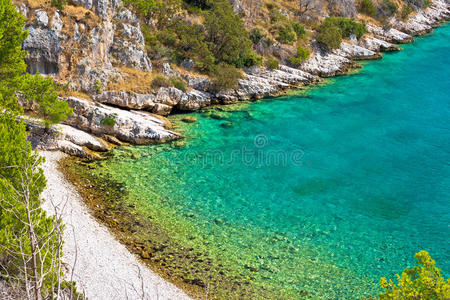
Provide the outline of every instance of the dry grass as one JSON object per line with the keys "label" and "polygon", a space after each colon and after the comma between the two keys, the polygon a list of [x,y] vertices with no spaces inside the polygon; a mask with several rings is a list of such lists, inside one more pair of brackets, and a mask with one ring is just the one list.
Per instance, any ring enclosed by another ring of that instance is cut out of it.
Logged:
{"label": "dry grass", "polygon": [[91,96],[85,93],[77,91],[60,91],[59,94],[59,96],[64,97],[74,97],[91,101],[92,100]]}
{"label": "dry grass", "polygon": [[76,6],[69,5],[65,6],[63,11],[65,15],[70,17],[74,19],[78,22],[82,21],[84,23],[88,26],[87,27],[91,28],[95,26],[99,23],[100,19],[97,15],[91,11],[83,7],[79,6]]}
{"label": "dry grass", "polygon": [[27,2],[29,7],[32,9],[42,8],[46,7],[50,7],[51,5],[51,0],[28,0]]}
{"label": "dry grass", "polygon": [[120,91],[132,92],[141,93],[150,93],[152,90],[151,86],[151,82],[156,75],[161,75],[155,72],[147,72],[141,71],[137,69],[124,67],[120,67],[119,70],[123,77],[120,81],[116,82],[109,82],[106,88],[107,90]]}

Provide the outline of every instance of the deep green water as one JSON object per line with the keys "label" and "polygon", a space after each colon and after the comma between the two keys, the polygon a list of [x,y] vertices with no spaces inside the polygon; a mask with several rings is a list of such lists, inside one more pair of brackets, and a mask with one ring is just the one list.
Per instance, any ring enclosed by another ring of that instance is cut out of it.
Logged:
{"label": "deep green water", "polygon": [[[198,117],[198,123],[181,125],[179,129],[186,135],[185,144],[150,146],[116,150],[116,156],[98,171],[125,184],[142,209],[153,212],[159,222],[177,239],[222,259],[237,272],[254,271],[252,283],[300,296],[305,293],[322,298],[353,298],[378,292],[378,281],[381,276],[392,276],[414,263],[414,254],[423,249],[429,252],[446,275],[450,275],[450,27],[444,26],[432,34],[404,47],[404,51],[385,55],[383,60],[366,63],[358,74],[336,78],[319,88],[313,88],[301,94],[227,107],[234,112],[212,110],[190,115]],[[131,159],[123,154],[131,151],[138,153],[140,159]]]}

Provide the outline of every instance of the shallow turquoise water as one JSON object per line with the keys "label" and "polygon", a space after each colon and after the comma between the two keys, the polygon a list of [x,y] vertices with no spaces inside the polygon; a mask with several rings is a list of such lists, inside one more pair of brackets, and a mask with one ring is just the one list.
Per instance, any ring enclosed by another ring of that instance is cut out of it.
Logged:
{"label": "shallow turquoise water", "polygon": [[[119,156],[109,162],[114,177],[124,182],[143,201],[154,201],[155,195],[161,195],[156,206],[173,210],[189,222],[194,223],[203,240],[208,240],[208,251],[220,250],[232,257],[234,264],[268,266],[277,271],[259,279],[287,289],[306,290],[319,297],[343,298],[377,293],[378,278],[395,274],[414,263],[413,254],[423,249],[429,252],[446,275],[450,275],[450,90],[450,26],[444,26],[431,35],[405,46],[402,52],[385,55],[382,60],[365,64],[359,74],[332,79],[328,85],[312,89],[301,95],[285,97],[244,105],[233,112],[219,112],[221,120],[207,112],[192,114],[199,118],[198,123],[183,125],[186,136],[186,147],[174,148],[167,145],[140,147],[141,159],[133,160]],[[275,251],[278,256],[275,261],[270,259]],[[363,285],[359,280],[360,276],[369,285]]]}

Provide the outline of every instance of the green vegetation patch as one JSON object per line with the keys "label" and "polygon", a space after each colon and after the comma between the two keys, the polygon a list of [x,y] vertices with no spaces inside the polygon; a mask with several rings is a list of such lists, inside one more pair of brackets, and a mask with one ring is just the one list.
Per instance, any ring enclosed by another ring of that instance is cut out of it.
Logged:
{"label": "green vegetation patch", "polygon": [[329,17],[324,20],[319,28],[319,32],[317,37],[317,41],[324,46],[327,50],[335,49],[339,48],[342,40],[342,38],[349,37],[353,34],[357,36],[358,38],[362,37],[367,30],[366,25],[357,22],[350,18],[334,17]]}

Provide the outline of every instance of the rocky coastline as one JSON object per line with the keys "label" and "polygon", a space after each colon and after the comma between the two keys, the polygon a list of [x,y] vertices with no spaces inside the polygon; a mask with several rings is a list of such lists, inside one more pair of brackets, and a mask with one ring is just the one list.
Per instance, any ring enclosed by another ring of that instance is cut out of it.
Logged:
{"label": "rocky coastline", "polygon": [[[181,135],[171,130],[171,123],[162,116],[177,112],[186,112],[198,110],[212,105],[233,103],[280,95],[289,89],[299,88],[320,82],[323,78],[347,74],[351,69],[360,67],[357,60],[380,59],[382,52],[401,50],[396,44],[411,43],[416,36],[428,33],[450,17],[450,4],[444,0],[434,0],[432,4],[424,10],[419,11],[406,22],[394,18],[390,20],[390,28],[386,29],[374,24],[367,24],[368,33],[358,40],[355,36],[342,42],[340,48],[331,52],[326,52],[313,45],[314,50],[309,59],[297,68],[281,65],[276,69],[254,66],[244,70],[244,78],[240,80],[237,89],[217,92],[212,92],[210,79],[205,76],[183,75],[172,69],[168,63],[163,64],[162,73],[168,76],[176,75],[185,78],[189,88],[184,92],[174,87],[162,87],[151,93],[140,93],[121,91],[99,91],[89,100],[73,97],[64,97],[75,112],[63,125],[47,131],[37,122],[28,121],[30,132],[30,139],[35,147],[42,150],[60,150],[71,155],[91,159],[102,157],[100,153],[122,143],[143,144],[168,141],[181,138]],[[114,60],[118,58],[127,66],[147,71],[152,69],[151,61],[142,53],[144,45],[138,18],[118,1],[99,1],[94,4],[82,1],[78,4],[97,13],[94,17],[86,13],[89,18],[100,18],[103,23],[104,31],[96,37],[92,35],[88,41],[88,32],[81,32],[82,22],[75,22],[75,36],[62,32],[62,20],[66,17],[56,10],[50,20],[47,12],[40,10],[33,11],[23,4],[20,9],[32,22],[27,26],[30,34],[23,46],[30,54],[27,58],[29,69],[56,77],[68,72],[68,62],[60,53],[69,41],[75,39],[86,40],[85,58],[78,62],[76,75],[69,76],[69,84],[77,88],[88,91],[94,89],[110,78],[117,75],[113,66]],[[123,34],[118,38],[112,25],[120,26]],[[114,55],[105,53],[103,48],[109,46]],[[103,65],[101,69],[93,66]],[[30,18],[31,13],[36,14]]]}
{"label": "rocky coastline", "polygon": [[[194,111],[213,105],[222,105],[279,95],[290,89],[300,88],[318,83],[324,78],[346,74],[353,68],[359,68],[357,60],[376,59],[382,58],[381,52],[397,51],[401,50],[397,44],[411,43],[414,36],[426,34],[450,17],[450,4],[444,1],[435,0],[429,8],[419,12],[406,23],[398,20],[391,20],[392,28],[387,30],[372,24],[368,25],[368,33],[361,39],[352,38],[342,43],[340,49],[328,53],[316,48],[309,59],[297,69],[282,65],[277,70],[255,67],[245,69],[245,76],[239,83],[239,89],[217,93],[213,93],[210,88],[211,83],[207,77],[196,77],[184,76],[190,88],[185,92],[172,87],[167,88],[163,87],[152,93],[133,93],[122,91],[106,91],[97,93],[89,100],[78,97],[63,97],[73,109],[75,114],[63,123],[50,129],[43,127],[38,120],[30,118],[25,119],[30,134],[29,139],[34,147],[40,150],[57,150],[88,161],[100,159],[113,147],[131,144],[143,144],[164,142],[182,138],[182,135],[172,130],[172,125],[164,116],[173,113]],[[122,201],[109,202],[100,197],[105,191],[92,186],[96,179],[81,175],[69,162],[64,162],[59,165],[66,169],[65,174],[67,179],[76,186],[78,192],[84,199],[91,213],[111,230],[119,241],[162,276],[170,280],[187,292],[191,296],[203,295],[205,287],[204,282],[188,277],[175,282],[176,270],[171,270],[172,274],[167,275],[167,268],[160,271],[155,263],[150,263],[150,257],[161,254],[169,257],[165,249],[174,249],[173,245],[167,246],[166,240],[160,245],[151,247],[129,237],[128,232],[138,227],[147,227],[136,221],[120,206]],[[129,65],[149,71],[152,67],[151,62],[138,54],[139,45],[122,51],[117,40],[114,48],[119,57],[127,57]],[[33,42],[28,50],[33,49],[35,63],[28,64],[39,71],[50,72],[62,64],[57,57],[50,65],[51,57],[45,58],[40,51],[42,44]],[[97,81],[101,81],[103,74],[107,77],[114,73],[114,66],[105,72],[89,67],[85,60],[83,83],[87,89],[94,88]],[[44,17],[42,13],[36,13],[36,22],[41,25],[32,30],[49,33],[59,27]],[[122,11],[117,18],[131,22],[133,14]],[[178,73],[165,63],[163,73],[169,75]],[[194,254],[190,259],[201,267],[205,267]],[[98,15],[109,16],[113,8],[108,8]],[[180,249],[181,253],[188,257],[190,249]],[[96,165],[82,163],[86,170]],[[135,28],[139,28],[138,20],[133,23]],[[131,32],[136,32],[132,28],[122,25]],[[224,275],[224,282],[228,282],[228,275]],[[204,264],[210,268],[209,261],[205,260]],[[117,3],[108,5],[121,6]],[[98,198],[96,203],[92,198]]]}

